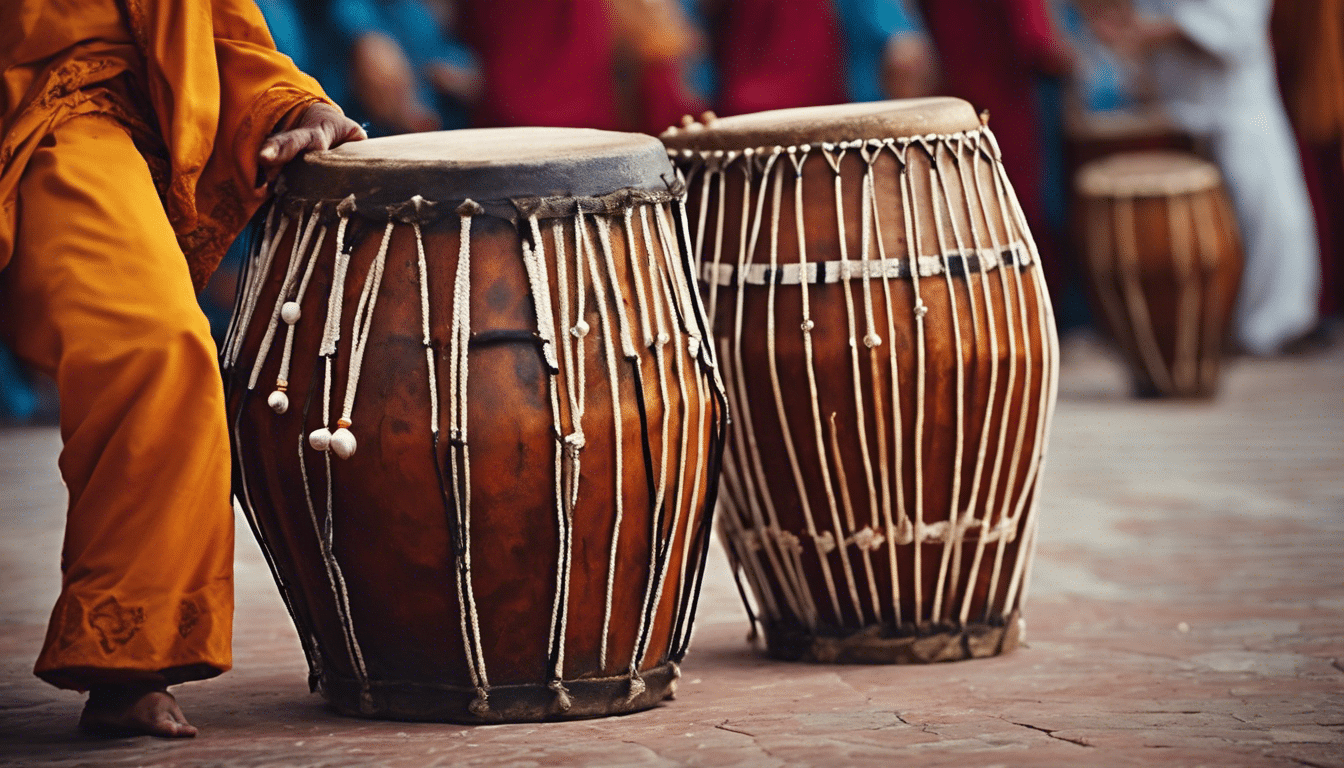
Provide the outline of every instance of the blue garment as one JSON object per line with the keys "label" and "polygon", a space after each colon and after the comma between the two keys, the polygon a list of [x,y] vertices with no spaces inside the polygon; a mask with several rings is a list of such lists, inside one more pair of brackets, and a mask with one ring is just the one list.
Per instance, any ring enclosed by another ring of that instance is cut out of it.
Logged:
{"label": "blue garment", "polygon": [[1098,41],[1088,28],[1082,15],[1072,3],[1064,0],[1056,0],[1054,4],[1055,15],[1066,37],[1078,53],[1078,62],[1074,79],[1076,88],[1083,107],[1092,112],[1126,109],[1135,105],[1130,90],[1132,76],[1115,53]]}
{"label": "blue garment", "polygon": [[907,9],[902,0],[835,0],[838,17],[844,42],[845,72],[846,89],[850,100],[855,102],[883,100],[887,98],[881,82],[884,52],[889,39],[894,35],[922,31],[922,25],[916,15]]}
{"label": "blue garment", "polygon": [[[437,20],[420,0],[330,0],[326,2],[305,3],[302,8],[311,47],[309,51],[310,69],[305,69],[316,78],[331,97],[354,119],[362,122],[365,118],[351,94],[348,77],[350,47],[361,37],[371,32],[380,32],[392,38],[401,46],[417,75],[419,96],[424,103],[437,108],[445,129],[466,127],[469,121],[466,107],[436,93],[424,76],[424,69],[430,62],[439,61],[458,67],[476,67],[475,59],[466,47],[444,35]],[[288,4],[289,0],[269,0],[276,3]]]}
{"label": "blue garment", "polygon": [[21,422],[29,419],[36,413],[38,404],[37,398],[22,371],[22,366],[14,357],[12,353],[4,344],[0,342],[0,419],[13,420]]}
{"label": "blue garment", "polygon": [[[701,51],[686,60],[684,69],[687,86],[707,104],[716,103],[719,83],[716,69],[708,51]],[[701,9],[699,0],[680,0],[681,8],[689,22],[708,39],[712,36],[708,21]]]}
{"label": "blue garment", "polygon": [[298,69],[308,73],[312,64],[309,53],[309,43],[301,13],[293,0],[256,0],[276,45],[277,50],[290,57]]}

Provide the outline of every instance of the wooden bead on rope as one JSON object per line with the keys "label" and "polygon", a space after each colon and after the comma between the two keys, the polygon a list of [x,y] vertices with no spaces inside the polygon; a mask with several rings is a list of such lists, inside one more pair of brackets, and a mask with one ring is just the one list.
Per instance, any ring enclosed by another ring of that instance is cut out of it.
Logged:
{"label": "wooden bead on rope", "polygon": [[282,304],[281,317],[286,324],[293,325],[297,323],[301,316],[301,309],[299,303],[294,301],[289,301]]}
{"label": "wooden bead on rope", "polygon": [[332,433],[327,427],[320,427],[309,434],[309,444],[314,450],[326,452],[329,448],[332,440]]}
{"label": "wooden bead on rope", "polygon": [[287,387],[287,381],[282,380],[277,382],[277,389],[270,394],[267,401],[270,408],[277,414],[283,414],[287,412],[289,405],[289,400],[286,393]]}
{"label": "wooden bead on rope", "polygon": [[349,429],[352,421],[342,418],[337,423],[338,429],[331,435],[329,444],[332,451],[341,459],[348,459],[356,452],[357,442],[353,434]]}

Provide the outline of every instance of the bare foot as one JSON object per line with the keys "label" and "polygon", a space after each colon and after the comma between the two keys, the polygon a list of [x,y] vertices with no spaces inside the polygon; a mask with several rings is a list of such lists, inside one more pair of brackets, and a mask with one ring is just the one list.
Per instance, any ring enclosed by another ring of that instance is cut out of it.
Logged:
{"label": "bare foot", "polygon": [[142,687],[120,686],[100,686],[90,691],[89,699],[80,718],[80,729],[89,734],[101,737],[118,737],[148,735],[166,738],[189,738],[197,735],[197,729],[189,724],[173,696],[161,688],[146,689]]}

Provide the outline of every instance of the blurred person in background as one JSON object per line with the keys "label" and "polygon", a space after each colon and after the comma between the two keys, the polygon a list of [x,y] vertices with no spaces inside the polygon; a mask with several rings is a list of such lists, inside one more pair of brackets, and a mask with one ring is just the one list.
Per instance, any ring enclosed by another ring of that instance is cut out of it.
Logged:
{"label": "blurred person in background", "polygon": [[837,9],[833,0],[720,0],[709,9],[710,24],[715,31],[714,48],[719,80],[717,112],[722,115],[735,115],[776,109],[845,103],[848,99],[845,87],[843,41]]}
{"label": "blurred person in background", "polygon": [[479,127],[528,126],[583,127],[612,130],[624,128],[616,83],[616,42],[607,0],[463,0],[457,9],[460,34],[478,58],[483,79],[483,93],[472,114],[472,124]]}
{"label": "blurred person in background", "polygon": [[938,84],[936,55],[917,15],[900,0],[835,0],[844,42],[845,82],[848,99],[854,102],[923,97],[934,93]]}
{"label": "blurred person in background", "polygon": [[[308,42],[305,58],[311,60],[314,73],[328,93],[356,119],[368,122],[372,136],[466,127],[469,113],[482,96],[482,83],[479,69],[470,51],[455,38],[451,24],[454,14],[453,3],[443,0],[319,0],[300,4],[301,22],[306,26]],[[286,4],[293,0],[267,0],[272,4]]]}
{"label": "blurred person in background", "polygon": [[1170,116],[1186,130],[1207,143],[1226,180],[1243,236],[1246,264],[1234,322],[1236,340],[1249,353],[1265,355],[1282,352],[1312,331],[1317,321],[1320,273],[1315,227],[1295,142],[1277,87],[1269,35],[1271,0],[1138,0],[1132,5],[1118,0],[1092,9],[1088,20],[1098,37],[1124,55],[1151,63],[1156,91]]}
{"label": "blurred person in background", "polygon": [[[1303,168],[1314,210],[1321,252],[1322,286],[1320,309],[1322,316],[1338,318],[1344,306],[1344,199],[1344,158],[1341,154],[1341,141],[1344,137],[1344,0],[1278,0],[1274,5],[1271,27],[1281,93],[1298,140]],[[1319,339],[1328,343],[1329,329],[1322,325]]]}
{"label": "blurred person in background", "polygon": [[718,67],[719,89],[715,101],[719,114],[729,115],[768,110],[932,95],[937,81],[936,57],[915,13],[901,0],[722,0],[707,4],[711,26],[715,29],[715,57]]}
{"label": "blurred person in background", "polygon": [[616,48],[615,53],[616,77],[622,122],[632,129],[656,135],[669,126],[679,123],[683,115],[699,115],[709,104],[692,83],[694,63],[701,59],[707,48],[706,39],[691,17],[685,4],[679,0],[607,0]]}
{"label": "blurred person in background", "polygon": [[944,92],[967,100],[979,110],[989,110],[991,127],[1002,151],[1002,160],[1043,258],[1047,280],[1053,293],[1060,294],[1066,278],[1055,256],[1058,251],[1045,209],[1044,130],[1037,82],[1041,76],[1060,77],[1071,71],[1073,52],[1055,29],[1045,0],[918,0],[927,31],[938,51]]}
{"label": "blurred person in background", "polygon": [[[256,0],[279,51],[288,56],[301,71],[313,73],[330,96],[354,119],[365,123],[369,133],[375,136],[467,126],[469,107],[480,97],[480,76],[471,53],[451,36],[452,3],[445,0],[324,0],[300,3],[296,0]],[[241,237],[229,250],[199,298],[217,343],[223,338],[233,306],[238,276],[248,247]]]}

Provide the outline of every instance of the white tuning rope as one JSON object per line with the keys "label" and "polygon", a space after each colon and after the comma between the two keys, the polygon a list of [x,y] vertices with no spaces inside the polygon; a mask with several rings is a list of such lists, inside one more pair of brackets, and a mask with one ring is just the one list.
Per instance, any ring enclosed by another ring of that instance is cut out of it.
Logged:
{"label": "white tuning rope", "polygon": [[[1055,368],[1058,352],[1048,294],[1041,289],[1039,273],[1031,275],[1036,302],[1037,315],[1036,320],[1042,338],[1041,375],[1037,385],[1039,396],[1032,454],[1008,523],[1014,529],[1024,531],[999,615],[1005,618],[1014,607],[1017,590],[1029,556],[1028,542],[1035,525],[1036,480],[1044,458],[1044,428],[1049,420],[1049,411],[1053,409],[1053,397],[1057,387],[1057,372]],[[1001,209],[1006,221],[1012,221],[1027,242],[1033,253],[1037,251],[1009,179],[999,163],[995,168],[996,186]],[[1024,393],[1032,392],[1030,373],[1033,369],[1025,297],[1022,287],[1023,271],[1020,267],[1014,271],[1024,339],[1028,342],[1025,348],[1028,377]],[[994,578],[998,578],[1000,571],[999,564],[1010,540],[1005,535],[999,547]],[[1030,414],[1029,410],[1020,421],[1019,442]],[[996,583],[992,579],[989,595],[996,595]],[[1024,512],[1024,507],[1030,499],[1032,505]],[[992,609],[986,605],[986,613]]]}
{"label": "white tuning rope", "polygon": [[363,362],[385,266],[386,257],[395,223],[390,218],[385,227],[381,244],[366,278],[354,314],[351,333],[353,338],[351,356],[348,368],[342,414],[337,423],[337,429],[332,435],[330,441],[331,450],[341,459],[348,459],[356,452],[357,442],[351,430],[353,410]]}
{"label": "white tuning rope", "polygon": [[[726,170],[724,165],[719,165],[706,175],[711,175],[719,181],[718,188],[715,241],[713,255],[711,263],[716,271],[721,263],[723,251],[724,228],[727,182]],[[711,323],[717,323],[717,312],[718,288],[717,284],[711,288],[708,304],[709,318]],[[750,193],[749,174],[744,174],[744,207]],[[743,224],[745,228],[745,207]],[[735,151],[731,156],[736,157]]]}
{"label": "white tuning rope", "polygon": [[427,382],[431,408],[430,419],[430,432],[436,439],[439,432],[439,399],[435,358],[431,330],[430,292],[427,261],[424,248],[422,231],[419,222],[411,222],[416,240],[422,328],[422,342],[425,352],[427,367]]}
{"label": "white tuning rope", "polygon": [[265,239],[256,261],[255,259],[243,289],[243,300],[238,313],[239,320],[238,329],[227,352],[223,367],[230,370],[236,363],[251,324],[252,317],[258,304],[265,285],[268,280],[273,259],[290,223],[290,216],[281,214],[275,231],[271,237]]}
{"label": "white tuning rope", "polygon": [[[649,311],[642,313],[646,321],[656,332],[651,348],[654,355],[659,377],[659,389],[662,406],[661,452],[659,478],[654,505],[654,509],[662,509],[665,501],[670,440],[670,406],[667,373],[666,347],[670,341],[667,323],[663,315],[657,265],[654,259],[654,249],[648,214],[648,206],[640,206],[641,229],[643,237],[645,260],[644,268],[640,269],[636,264],[635,249],[631,253],[632,273],[636,275],[638,284],[642,284],[639,274],[646,271],[650,284],[651,305]],[[651,313],[653,320],[647,320]]]}
{"label": "white tuning rope", "polygon": [[[674,532],[680,524],[683,510],[687,510],[686,494],[690,432],[690,399],[686,385],[687,369],[694,371],[694,363],[686,361],[690,353],[688,346],[695,337],[689,337],[686,344],[680,343],[682,336],[674,336],[678,343],[673,343],[671,354],[682,416],[679,428],[681,436],[677,459],[674,504]],[[656,209],[651,214],[658,222],[660,260],[651,253],[651,265],[656,278],[655,294],[661,292],[669,325],[675,325],[674,307],[678,306],[677,293],[679,284],[678,247],[660,216],[662,210]],[[683,558],[677,581],[677,594],[684,594],[688,558]],[[689,334],[690,317],[684,314],[683,334]],[[693,489],[690,497],[693,504],[695,494]],[[687,527],[689,536],[689,517]]]}
{"label": "white tuning rope", "polygon": [[668,263],[668,280],[673,290],[683,323],[683,332],[690,337],[685,345],[690,356],[698,359],[700,346],[703,342],[697,321],[697,311],[694,290],[689,282],[689,278],[679,266],[679,258],[673,254],[679,253],[679,246],[674,231],[674,226],[668,221],[672,210],[667,206],[656,206],[654,210],[654,217],[658,224],[658,231],[664,247],[665,259]]}
{"label": "white tuning rope", "polygon": [[319,522],[312,499],[311,489],[304,451],[304,438],[300,434],[297,449],[306,505],[333,594],[333,601],[342,629],[342,636],[353,671],[361,688],[361,704],[369,703],[369,684],[367,671],[354,628],[342,573],[334,554],[332,536],[334,529],[332,518],[333,509],[330,476],[330,459],[326,455],[327,483],[327,523],[325,527]]}
{"label": "white tuning rope", "polygon": [[[841,531],[839,509],[826,453],[819,401],[819,391],[812,335],[815,324],[810,314],[810,287],[803,282],[800,294],[803,320],[801,326],[805,362],[813,422],[813,434],[825,493],[834,530]],[[840,607],[839,595],[829,561],[829,551],[837,545],[835,536],[826,537],[821,534],[813,519],[809,516],[805,519],[808,527],[807,533],[812,540],[837,625],[844,625],[844,617]],[[795,228],[797,239],[799,265],[808,264],[804,218],[803,189],[803,168],[810,153],[810,147],[806,145],[795,150],[791,147],[786,152],[795,173],[794,198]]]}
{"label": "white tuning rope", "polygon": [[[965,453],[966,416],[965,411],[966,373],[965,347],[961,344],[961,317],[957,307],[957,287],[952,280],[952,269],[942,273],[948,287],[948,305],[952,321],[952,336],[957,365],[956,413],[957,424],[953,429],[956,439],[952,463],[952,494],[949,499],[948,510],[949,536],[942,541],[942,557],[938,565],[938,580],[934,587],[933,606],[930,610],[929,619],[935,621],[942,620],[943,591],[948,583],[948,569],[954,541],[960,528],[961,486],[961,460]],[[929,194],[933,202],[933,214],[934,230],[937,235],[939,252],[947,253],[946,235],[942,220],[943,208],[948,207],[949,200],[943,194],[939,200],[942,170],[938,163],[938,147],[924,147],[929,155]]]}
{"label": "white tuning rope", "polygon": [[248,390],[255,389],[262,368],[270,352],[281,317],[282,310],[294,285],[311,237],[317,224],[321,206],[320,201],[309,216],[307,224],[300,237],[297,232],[292,244],[291,252],[281,285],[277,293],[272,312],[255,359],[248,383]]}
{"label": "white tuning rope", "polygon": [[[581,210],[577,213],[575,225],[580,236],[577,242],[586,258],[586,264],[593,288],[594,300],[599,316],[612,406],[614,469],[614,516],[611,545],[609,551],[607,581],[599,660],[599,667],[606,671],[609,640],[609,631],[614,595],[617,557],[624,513],[623,423],[620,399],[620,382],[618,378],[614,338],[618,332],[612,319],[602,287],[602,279],[595,250]],[[609,256],[610,238],[598,236]],[[595,214],[594,218],[600,233],[605,222]]]}
{"label": "white tuning rope", "polygon": [[[747,487],[760,502],[749,506],[756,530],[766,532],[762,545],[771,569],[778,576],[790,612],[800,620],[805,620],[806,613],[790,583],[784,563],[788,563],[787,554],[781,553],[777,512],[767,479],[755,429],[745,368],[742,358],[746,293],[745,286],[739,285],[735,293],[731,374],[729,384],[739,405],[735,411],[739,437],[737,444],[743,452],[742,463]],[[779,155],[772,154],[764,156],[763,179],[755,195],[754,216],[751,207],[751,188],[748,180],[744,198],[738,257],[738,273],[742,275],[756,248],[764,216],[763,209],[771,174]]]}
{"label": "white tuning rope", "polygon": [[656,341],[650,317],[644,277],[639,269],[637,256],[638,248],[635,236],[633,220],[634,207],[626,207],[623,212],[625,243],[630,279],[635,284],[636,307],[644,348],[651,349]]}
{"label": "white tuning rope", "polygon": [[[1003,401],[999,408],[998,437],[973,559],[968,572],[973,580],[979,574],[985,550],[990,538],[1000,479],[1013,396],[1017,362],[1015,330],[1012,321],[1007,278],[1002,268],[998,273],[1003,308],[1002,316],[1008,335],[1007,375]],[[973,148],[969,185],[963,180],[969,207],[970,189],[974,189],[976,208],[982,211],[990,210],[992,202],[986,199],[981,183],[980,174],[983,144],[977,141]],[[995,312],[987,276],[981,274],[981,286],[984,293],[987,323],[990,329],[991,361],[1000,361],[997,330],[998,316]],[[984,418],[986,431],[992,420],[1000,363],[990,365],[990,397]],[[968,582],[960,607],[959,620],[964,625],[969,619],[974,591],[974,582]],[[1001,248],[996,226],[986,217],[987,238],[995,251]],[[987,450],[987,433],[982,433],[980,454],[982,458]],[[978,485],[972,490],[972,499],[978,499]],[[981,235],[973,226],[973,232],[978,244]],[[978,464],[976,478],[978,483],[981,468]],[[1000,510],[999,519],[1004,519],[1005,513]],[[1008,222],[1004,221],[1005,235]]]}
{"label": "white tuning rope", "polygon": [[471,547],[471,477],[468,426],[468,393],[471,281],[471,252],[470,245],[473,214],[468,212],[473,203],[466,200],[460,214],[459,250],[454,283],[452,325],[450,333],[449,400],[450,439],[459,458],[451,462],[452,485],[461,547],[458,553],[459,565],[456,569],[460,611],[460,623],[476,694],[468,709],[479,716],[489,710],[488,695],[490,687],[481,639],[479,620],[472,581]]}
{"label": "white tuning rope", "polygon": [[[671,409],[670,390],[667,380],[669,364],[667,347],[672,346],[672,371],[677,377],[680,410],[685,413],[687,406],[687,394],[681,369],[680,336],[673,344],[671,330],[675,327],[673,305],[661,267],[669,261],[666,252],[661,260],[655,247],[649,212],[650,206],[641,206],[640,213],[641,231],[645,249],[644,271],[648,274],[653,318],[652,323],[657,332],[653,349],[659,373],[659,391],[663,407],[661,453],[655,509],[662,509],[667,502],[669,460],[671,453]],[[672,535],[674,541],[680,523],[681,497],[677,495],[681,477],[679,473],[673,493]],[[678,591],[684,582],[685,563],[683,559],[683,569],[678,575]],[[683,433],[680,448],[684,457],[686,439]],[[660,229],[659,244],[665,244]]]}
{"label": "white tuning rope", "polygon": [[[927,386],[925,317],[929,311],[921,296],[919,273],[917,267],[917,254],[922,252],[923,239],[920,230],[918,217],[914,216],[910,206],[904,206],[904,214],[914,302],[913,307],[916,329],[916,407],[914,423],[913,449],[914,471],[913,572],[914,622],[918,625],[926,620],[923,608],[924,595],[923,586],[922,553],[925,534],[923,499],[924,470],[923,466],[924,450],[925,391]],[[914,179],[909,167],[909,145],[904,143],[899,150],[901,165],[900,179],[903,199],[913,200],[915,187]]]}
{"label": "white tuning rope", "polygon": [[[554,332],[554,318],[551,300],[544,239],[537,219],[534,215],[530,220],[533,244],[531,250],[538,278],[533,285],[533,291],[541,291],[543,295],[534,297],[534,304],[538,309],[539,328],[549,326],[551,334],[550,344],[555,374],[547,376],[553,419],[554,434],[558,444],[554,459],[555,491],[559,551],[557,559],[556,590],[553,606],[550,635],[556,653],[548,687],[555,691],[559,708],[567,712],[572,705],[568,690],[563,684],[565,646],[568,612],[570,567],[573,543],[573,510],[565,486],[565,453],[561,439],[564,433],[557,375],[569,375],[560,366],[556,356]],[[558,286],[563,297],[566,287],[562,281]],[[563,239],[557,234],[556,242]]]}
{"label": "white tuning rope", "polygon": [[[629,672],[631,679],[630,700],[637,694],[635,682],[650,639],[651,623],[656,621],[656,608],[660,603],[670,557],[666,555],[660,569],[658,562],[660,552],[666,552],[667,540],[674,540],[676,536],[675,513],[672,530],[665,540],[660,540],[662,533],[660,522],[665,519],[666,513],[662,506],[662,494],[656,487],[649,489],[650,495],[649,519],[650,525],[649,568]],[[644,281],[644,270],[640,269],[637,244],[633,226],[633,207],[627,206],[623,213],[624,238],[629,280],[635,284],[636,312],[640,324],[644,347],[656,356],[657,350]],[[659,371],[663,386],[660,407],[663,413],[663,441],[667,442],[668,410],[665,382]],[[642,361],[635,359],[635,369],[640,382],[640,392],[644,394]],[[666,472],[666,447],[661,458]],[[611,279],[614,285],[618,278],[612,269]],[[665,481],[665,476],[659,480],[659,484]]]}
{"label": "white tuning rope", "polygon": [[[899,571],[897,565],[897,546],[905,541],[904,532],[912,530],[905,504],[903,450],[904,435],[897,345],[895,341],[895,324],[891,294],[890,279],[884,271],[882,275],[883,307],[886,316],[887,356],[889,372],[892,415],[892,457],[894,461],[894,494],[896,498],[896,510],[892,509],[890,497],[892,493],[891,481],[887,476],[886,429],[879,424],[879,458],[883,473],[882,480],[884,496],[883,505],[892,596],[893,622],[897,627],[903,624]],[[873,164],[870,160],[868,167],[868,201],[879,261],[886,262],[885,240],[882,233],[880,209],[873,178]],[[903,212],[909,210],[911,201],[902,194],[901,204]],[[873,381],[879,380],[875,359]],[[886,140],[881,146],[890,149],[893,142]],[[893,153],[894,162],[903,162]]]}
{"label": "white tuning rope", "polygon": [[[1049,293],[1043,288],[1040,270],[1031,276],[1037,309],[1037,323],[1042,335],[1042,380],[1039,392],[1032,462],[1015,515],[1020,519],[1025,530],[1025,539],[1019,546],[1019,552],[1001,614],[1005,619],[1020,603],[1026,591],[1025,576],[1031,568],[1035,547],[1035,536],[1038,520],[1036,513],[1039,503],[1039,494],[1035,491],[1046,461],[1046,437],[1052,424],[1058,387],[1059,361],[1059,345]],[[1014,218],[1034,257],[1033,262],[1039,264],[1039,253],[1010,180],[1000,164],[996,169],[1011,202]],[[1030,505],[1023,513],[1022,506],[1029,498]],[[1021,273],[1021,266],[1014,273]]]}
{"label": "white tuning rope", "polygon": [[[566,499],[571,520],[577,505],[581,473],[581,451],[585,444],[582,422],[585,408],[583,387],[586,367],[581,342],[580,327],[586,335],[587,324],[577,325],[571,315],[569,269],[563,224],[559,218],[551,224],[556,253],[557,277],[561,324],[560,336],[564,367],[568,372],[565,378],[569,411],[570,429],[560,437],[566,456]],[[576,302],[582,293],[581,270],[576,277]],[[579,346],[577,365],[575,354],[575,346]]]}
{"label": "white tuning rope", "polygon": [[[271,248],[275,237],[274,229],[278,206],[273,205],[269,208],[262,227],[261,240],[255,249],[249,249],[243,283],[237,291],[245,299],[252,280],[264,253]],[[231,316],[221,348],[222,352],[221,366],[225,370],[230,370],[232,361],[231,355],[240,334],[246,331],[241,325],[242,311],[234,311]]]}
{"label": "white tuning rope", "polygon": [[[1012,497],[1014,490],[1019,484],[1019,470],[1029,414],[1024,412],[1017,420],[1017,428],[1008,473],[1008,487],[1003,500],[1004,507],[997,525],[1003,532],[996,549],[984,613],[986,619],[993,610],[1007,548],[1016,532],[1017,518],[1013,511],[1018,505]],[[1024,373],[1023,388],[1024,398],[1032,391],[1034,360],[1032,340],[1025,305],[1025,297],[1022,287],[1022,273],[1020,267],[1011,271],[1022,345],[1021,349]],[[995,197],[1001,218],[1006,229],[1016,223],[1008,201],[1007,180],[1001,169],[1001,163],[996,162],[992,164]]]}
{"label": "white tuning rope", "polygon": [[620,287],[620,276],[616,266],[610,231],[610,225],[604,217],[595,216],[594,220],[597,224],[599,241],[613,297],[621,346],[622,357],[629,361],[639,360],[633,339],[630,322],[626,313],[626,302]]}
{"label": "white tuning rope", "polygon": [[331,417],[331,394],[333,375],[333,362],[339,338],[342,307],[348,269],[351,253],[346,247],[345,238],[349,217],[347,213],[339,210],[339,218],[336,236],[333,275],[319,354],[324,360],[323,408],[322,412],[323,426],[310,433],[308,440],[312,449],[324,452],[330,448],[332,433],[330,429]]}
{"label": "white tuning rope", "polygon": [[[678,583],[680,590],[684,584],[686,575],[691,566],[693,550],[691,536],[698,519],[702,519],[704,515],[712,514],[712,510],[706,508],[705,503],[709,488],[702,482],[708,472],[707,453],[710,437],[707,433],[710,428],[707,418],[711,394],[709,388],[714,383],[701,373],[694,376],[697,396],[697,434],[695,441],[696,462],[691,486],[691,496],[688,506],[685,539],[681,551],[688,553],[682,557]],[[685,626],[692,625],[693,615],[688,609],[682,618],[683,626],[679,635],[686,638],[685,642],[688,647],[691,639]],[[712,355],[709,343],[702,346],[702,355]],[[658,597],[654,600],[657,605],[661,595],[661,583]],[[674,520],[673,535],[678,530]]]}
{"label": "white tuning rope", "polygon": [[539,222],[536,215],[531,215],[528,220],[534,246],[530,246],[524,240],[524,265],[527,270],[538,323],[538,334],[543,343],[543,356],[552,371],[559,369],[556,347],[556,335],[549,283]]}
{"label": "white tuning rope", "polygon": [[[800,508],[810,529],[816,529],[807,484],[804,478],[786,411],[779,371],[776,318],[777,286],[772,281],[767,288],[766,339],[769,372],[775,410],[785,451],[798,496]],[[798,618],[811,630],[816,630],[818,622],[817,608],[802,572],[800,561],[794,549],[783,544],[783,532],[776,517],[771,517],[769,534],[779,540],[786,565],[778,575],[781,587],[791,592],[800,611]],[[776,163],[774,176],[771,182],[773,189],[771,209],[770,266],[773,271],[779,266],[780,221],[782,202],[784,163]],[[801,185],[801,177],[796,177],[793,183]]]}
{"label": "white tuning rope", "polygon": [[[703,247],[706,228],[711,181],[714,175],[710,170],[707,164],[702,164],[699,217],[693,251],[694,261],[698,262],[704,252]],[[682,205],[686,204],[683,197]]]}
{"label": "white tuning rope", "polygon": [[[864,477],[869,493],[869,509],[875,513],[879,507],[868,440],[857,336],[858,330],[851,283],[847,282],[842,285],[846,311],[851,374],[856,416],[856,436],[865,473]],[[841,169],[846,152],[846,145],[837,146],[838,153],[834,154],[831,146],[823,145],[823,154],[832,169],[840,261],[846,270],[850,264],[843,198],[843,180]],[[842,543],[859,532],[858,524],[843,471],[835,428],[835,413],[831,413],[830,422],[836,467],[840,482],[842,504],[846,513],[847,531],[837,531],[837,537]],[[863,562],[869,588],[873,623],[881,622],[880,599],[877,592],[870,551],[865,547],[859,547],[859,554]],[[847,546],[840,546],[839,550],[855,605],[857,619],[862,624],[867,624],[857,593],[857,583],[850,560]],[[868,273],[865,268],[862,287],[869,312],[869,323],[863,342],[871,351],[880,341],[872,331]]]}
{"label": "white tuning rope", "polygon": [[[880,250],[884,261],[885,254],[876,220],[878,216],[873,166],[880,155],[882,142],[873,140],[860,146],[858,150],[865,164],[861,185],[860,211],[861,229],[861,262],[864,266],[863,292],[866,328],[864,343],[868,349],[871,395],[878,452],[877,490],[881,499],[874,498],[871,505],[869,526],[872,548],[886,544],[893,587],[897,583],[895,563],[895,543],[888,540],[892,526],[891,507],[891,489],[885,403],[881,393],[882,369],[881,365],[883,338],[877,331],[873,303],[873,292],[868,269],[874,260],[872,251]],[[889,279],[883,274],[882,291],[889,307]],[[893,622],[900,613],[899,603],[892,603]],[[875,623],[882,623],[885,617],[878,609],[875,613]],[[897,385],[893,375],[890,385],[893,392]],[[870,582],[872,591],[877,592],[876,580]],[[874,247],[875,229],[880,240]],[[885,339],[889,342],[892,336],[889,331]],[[887,343],[889,351],[893,344]]]}
{"label": "white tuning rope", "polygon": [[301,316],[301,307],[322,247],[325,242],[328,228],[324,223],[319,229],[308,258],[307,264],[292,301],[286,303],[281,310],[281,318],[287,325],[285,340],[275,389],[272,393],[269,403],[277,413],[286,413],[289,405],[287,390],[297,324]]}

